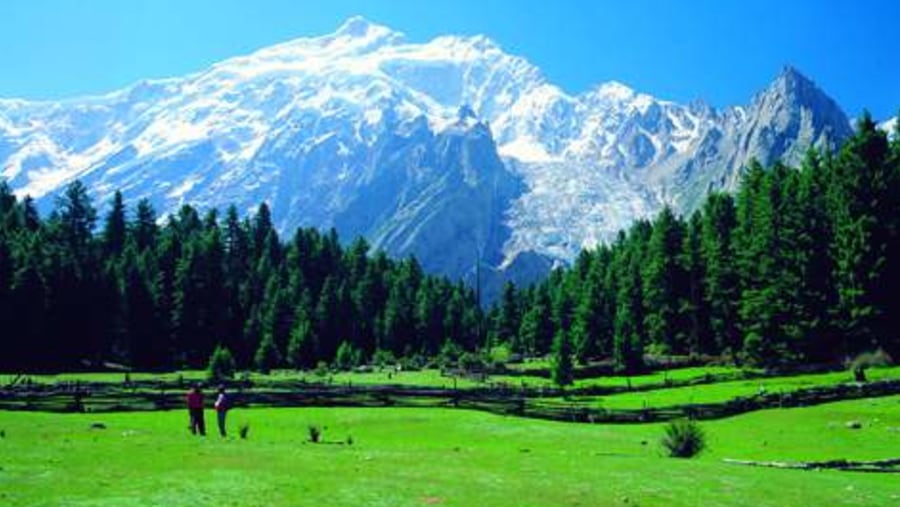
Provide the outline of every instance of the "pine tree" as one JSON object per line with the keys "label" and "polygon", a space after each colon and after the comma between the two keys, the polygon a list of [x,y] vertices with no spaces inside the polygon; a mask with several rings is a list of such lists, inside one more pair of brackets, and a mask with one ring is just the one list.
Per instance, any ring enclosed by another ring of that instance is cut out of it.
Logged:
{"label": "pine tree", "polygon": [[56,204],[55,215],[60,235],[72,257],[79,263],[85,263],[90,253],[92,237],[92,233],[96,219],[96,211],[93,207],[85,185],[77,180],[67,186],[63,194],[57,198]]}
{"label": "pine tree", "polygon": [[738,325],[739,319],[738,314],[740,291],[738,273],[736,265],[737,259],[735,243],[737,221],[734,201],[729,194],[714,193],[709,195],[703,207],[702,216],[701,249],[705,269],[704,292],[704,300],[709,310],[710,325],[716,351],[735,354],[741,350],[742,342]]}
{"label": "pine tree", "polygon": [[706,267],[702,250],[703,224],[704,220],[700,211],[692,215],[687,228],[682,251],[682,263],[685,269],[686,281],[685,299],[681,311],[684,317],[686,327],[686,341],[689,352],[697,354],[710,354],[715,352],[710,323],[709,309],[704,294],[704,290],[706,283]]}
{"label": "pine tree", "polygon": [[121,192],[117,191],[114,195],[114,198],[109,212],[106,217],[102,239],[104,254],[108,258],[120,255],[125,246],[126,236],[127,233],[126,226],[125,206]]}
{"label": "pine tree", "polygon": [[257,371],[268,374],[271,370],[280,366],[281,360],[281,355],[276,345],[271,333],[265,333],[254,356],[254,364]]}
{"label": "pine tree", "polygon": [[417,338],[416,348],[428,356],[433,356],[437,354],[444,337],[443,321],[444,317],[442,309],[444,305],[439,305],[439,288],[435,286],[431,279],[426,279],[422,283],[416,296],[415,310],[414,315]]}
{"label": "pine tree", "polygon": [[837,158],[833,199],[835,279],[838,297],[838,314],[846,343],[843,349],[852,354],[882,346],[891,348],[897,316],[885,312],[890,308],[896,308],[894,289],[886,275],[898,273],[896,266],[898,177],[896,164],[891,164],[888,141],[866,112],[857,125],[857,132],[845,143]]}
{"label": "pine tree", "polygon": [[522,348],[519,342],[518,331],[520,323],[520,312],[517,292],[516,287],[513,283],[508,281],[504,285],[501,296],[499,310],[495,327],[498,344],[504,344],[508,345],[516,352],[521,352]]}
{"label": "pine tree", "polygon": [[553,348],[552,352],[553,356],[551,368],[551,378],[556,385],[563,387],[573,384],[574,378],[574,371],[572,353],[572,347],[567,333],[563,329],[558,329],[553,341]]}
{"label": "pine tree", "polygon": [[741,194],[738,207],[740,224],[739,229],[744,246],[739,264],[742,271],[742,288],[740,311],[744,340],[744,352],[749,360],[759,365],[767,365],[798,361],[798,346],[803,337],[803,331],[798,325],[803,320],[798,310],[796,292],[801,282],[801,262],[797,262],[799,225],[794,198],[797,192],[797,173],[781,164],[776,164],[767,174],[758,164],[752,168]]}
{"label": "pine tree", "polygon": [[209,378],[213,380],[221,380],[233,378],[236,370],[236,365],[233,357],[230,351],[225,347],[221,345],[217,345],[212,354],[208,362],[207,373]]}
{"label": "pine tree", "polygon": [[532,305],[524,314],[519,331],[522,345],[526,353],[533,356],[549,352],[554,336],[554,327],[551,315],[551,302],[546,285],[541,285],[536,291]]}
{"label": "pine tree", "polygon": [[[314,320],[316,324],[316,332],[319,339],[319,352],[324,360],[329,361],[333,359],[339,343],[342,339],[339,322],[340,315],[337,278],[329,275],[325,280],[314,311]],[[411,319],[406,322],[409,327],[404,330],[404,343],[408,342],[413,324]]]}
{"label": "pine tree", "polygon": [[828,198],[833,161],[830,156],[824,160],[814,151],[810,150],[803,163],[799,189],[797,198],[803,222],[800,249],[803,256],[802,286],[799,295],[805,321],[803,325],[807,335],[802,348],[806,357],[813,362],[821,363],[842,359],[848,351],[843,350],[839,332],[832,319],[837,307],[837,293],[834,280],[834,265],[831,248],[834,242],[834,234]]}
{"label": "pine tree", "polygon": [[663,349],[667,353],[682,353],[686,351],[685,325],[682,310],[686,300],[687,275],[683,266],[681,253],[683,247],[685,232],[683,224],[667,206],[656,218],[648,246],[646,263],[643,269],[643,280],[644,324],[649,340]]}
{"label": "pine tree", "polygon": [[315,366],[321,355],[319,351],[319,340],[315,324],[312,318],[312,304],[308,289],[304,289],[296,305],[290,337],[288,344],[286,360],[289,365],[297,369],[311,368]]}
{"label": "pine tree", "polygon": [[600,279],[590,279],[584,286],[580,300],[575,310],[572,331],[572,338],[575,356],[583,365],[590,358],[598,354],[600,348],[598,342],[603,331],[603,319],[608,318],[604,313],[603,302],[601,298]]}
{"label": "pine tree", "polygon": [[156,214],[150,202],[146,199],[142,199],[137,204],[134,221],[131,228],[131,234],[139,251],[143,252],[155,246],[159,233],[159,229],[156,223]]}
{"label": "pine tree", "polygon": [[643,368],[644,322],[642,294],[642,283],[640,274],[642,257],[640,242],[641,238],[633,233],[629,243],[625,243],[624,235],[620,235],[618,242],[619,251],[616,260],[616,270],[619,281],[616,302],[614,349],[614,359],[618,370],[627,373],[635,373]]}
{"label": "pine tree", "polygon": [[11,326],[5,329],[4,334],[14,338],[14,348],[11,356],[20,358],[21,362],[13,366],[18,369],[42,369],[57,362],[54,356],[61,350],[51,347],[55,337],[48,336],[47,330],[46,286],[39,267],[42,260],[42,253],[35,241],[29,241],[19,263],[12,282],[10,295],[11,303],[11,315],[15,317],[11,321]]}

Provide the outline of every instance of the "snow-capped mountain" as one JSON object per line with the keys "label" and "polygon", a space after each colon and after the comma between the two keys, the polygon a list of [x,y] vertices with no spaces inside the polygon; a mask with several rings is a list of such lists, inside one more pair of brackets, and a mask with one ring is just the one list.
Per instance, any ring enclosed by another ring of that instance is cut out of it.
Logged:
{"label": "snow-capped mountain", "polygon": [[884,131],[889,133],[889,134],[893,135],[897,125],[898,118],[894,117],[879,124],[879,128],[880,128]]}
{"label": "snow-capped mountain", "polygon": [[842,110],[810,81],[789,67],[747,106],[718,111],[701,103],[684,105],[658,99],[612,81],[580,95],[571,95],[546,80],[539,69],[522,58],[508,54],[486,37],[439,37],[427,43],[408,43],[402,33],[353,17],[331,35],[296,40],[230,59],[186,77],[142,82],[109,95],[56,102],[0,101],[0,174],[21,194],[30,194],[46,207],[55,193],[76,177],[86,182],[101,202],[119,188],[130,201],[148,197],[160,211],[169,212],[186,202],[204,209],[235,203],[248,212],[263,200],[270,203],[277,227],[285,233],[297,226],[336,227],[345,239],[361,234],[394,255],[417,254],[426,269],[470,278],[477,264],[521,280],[543,271],[554,261],[568,261],[582,248],[610,238],[618,229],[669,204],[684,212],[695,208],[709,189],[734,189],[742,168],[753,156],[766,164],[781,157],[795,163],[809,146],[834,146],[852,132]]}

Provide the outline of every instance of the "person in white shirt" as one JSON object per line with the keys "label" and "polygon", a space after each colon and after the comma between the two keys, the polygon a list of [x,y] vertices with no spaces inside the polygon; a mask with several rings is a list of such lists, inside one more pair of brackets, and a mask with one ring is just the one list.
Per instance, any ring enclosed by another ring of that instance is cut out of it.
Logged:
{"label": "person in white shirt", "polygon": [[220,386],[218,390],[218,395],[214,405],[217,415],[217,419],[219,432],[222,437],[226,437],[226,417],[229,406],[229,400],[226,394],[224,386]]}

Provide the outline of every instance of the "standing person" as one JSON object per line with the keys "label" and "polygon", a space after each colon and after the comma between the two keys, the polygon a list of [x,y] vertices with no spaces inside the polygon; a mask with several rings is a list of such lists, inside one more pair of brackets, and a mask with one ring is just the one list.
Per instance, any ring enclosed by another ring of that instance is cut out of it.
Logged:
{"label": "standing person", "polygon": [[215,403],[215,407],[217,414],[217,419],[219,431],[222,437],[226,437],[226,417],[230,402],[229,398],[226,394],[224,386],[219,386],[218,392],[218,396]]}
{"label": "standing person", "polygon": [[186,396],[186,400],[190,418],[190,427],[191,433],[196,435],[199,431],[200,436],[205,436],[204,405],[203,395],[201,390],[199,384],[194,384]]}

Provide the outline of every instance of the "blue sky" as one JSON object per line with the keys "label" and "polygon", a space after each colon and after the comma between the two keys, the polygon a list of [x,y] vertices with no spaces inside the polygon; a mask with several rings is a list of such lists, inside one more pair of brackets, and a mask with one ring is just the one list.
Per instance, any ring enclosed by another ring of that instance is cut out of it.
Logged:
{"label": "blue sky", "polygon": [[525,57],[542,68],[549,79],[573,94],[613,78],[658,97],[681,101],[702,98],[716,106],[746,103],[777,74],[784,64],[792,64],[816,81],[853,116],[866,107],[878,118],[895,115],[900,105],[900,1],[794,0],[635,0],[629,1],[575,0],[385,0],[381,1],[335,0],[4,0],[0,4],[0,97],[58,98],[107,92],[146,77],[167,77],[199,70],[214,62],[293,38],[331,32],[346,18],[357,13],[406,34],[411,41],[425,41],[439,34],[486,34],[508,51]]}

